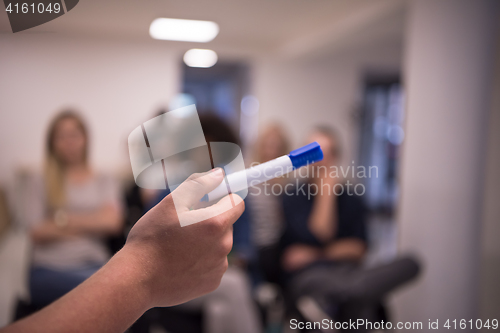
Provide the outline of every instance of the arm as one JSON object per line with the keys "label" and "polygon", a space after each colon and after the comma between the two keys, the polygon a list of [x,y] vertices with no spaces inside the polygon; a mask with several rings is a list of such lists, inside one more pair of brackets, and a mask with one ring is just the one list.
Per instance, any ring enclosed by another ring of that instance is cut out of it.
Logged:
{"label": "arm", "polygon": [[[128,327],[148,309],[157,306],[173,306],[203,295],[216,289],[227,266],[227,256],[232,246],[232,225],[244,210],[244,202],[236,195],[227,196],[211,207],[195,210],[189,210],[202,196],[215,188],[223,179],[223,172],[209,172],[194,180],[190,179],[179,186],[174,192],[178,197],[183,198],[184,209],[174,206],[172,196],[168,196],[141,218],[131,230],[125,246],[100,270],[90,278],[65,296],[39,312],[0,331],[4,333],[17,332],[122,332]],[[177,212],[191,216],[215,216],[202,222],[183,227],[180,226]],[[237,205],[230,209],[232,199]]]}
{"label": "arm", "polygon": [[[332,190],[324,192],[317,195],[314,201],[312,211],[308,221],[308,226],[311,233],[321,242],[326,242],[333,238],[337,230],[337,199],[333,191],[333,187],[337,181],[336,179],[327,176],[318,181],[328,184]],[[321,189],[321,184],[317,186]]]}
{"label": "arm", "polygon": [[97,177],[100,185],[100,195],[103,205],[97,210],[81,214],[69,214],[68,219],[68,229],[72,232],[81,234],[102,235],[113,235],[119,233],[122,229],[123,219],[119,201],[120,193],[119,188],[113,178],[109,177]]}
{"label": "arm", "polygon": [[366,247],[365,242],[359,239],[355,238],[347,238],[338,240],[330,244],[325,248],[324,253],[324,258],[332,260],[351,260],[358,261],[362,260],[366,251]]}
{"label": "arm", "polygon": [[330,243],[325,247],[324,254],[325,258],[332,260],[351,260],[358,261],[362,260],[366,252],[367,247],[366,238],[366,209],[360,197],[347,197],[347,201],[344,200],[344,216],[346,224],[339,231],[340,238]]}
{"label": "arm", "polygon": [[103,235],[110,235],[117,234],[121,230],[123,218],[121,213],[117,206],[112,204],[107,204],[98,211],[86,214],[70,214],[68,217],[68,230],[70,233]]}
{"label": "arm", "polygon": [[73,238],[83,234],[110,235],[118,233],[121,229],[122,225],[122,217],[118,208],[114,205],[108,204],[96,212],[85,214],[72,214],[68,216],[68,225],[62,228],[56,225],[53,219],[46,220],[42,223],[32,228],[31,233],[32,240],[36,243],[47,243],[60,240]]}
{"label": "arm", "polygon": [[[326,191],[315,196],[310,213],[306,210],[295,208],[301,206],[301,201],[284,201],[285,206],[285,217],[293,242],[286,238],[289,233],[285,230],[284,237],[285,241],[281,259],[281,265],[285,271],[295,271],[323,258],[323,247],[318,244],[325,244],[332,239],[337,230],[337,199],[332,191]],[[329,184],[331,189],[336,182],[335,178],[324,177],[318,181],[320,187],[321,182]],[[295,235],[304,234],[309,241],[303,239],[304,243],[298,243]],[[314,246],[309,244],[318,243]]]}
{"label": "arm", "polygon": [[349,238],[335,241],[326,246],[324,250],[313,246],[302,244],[295,244],[290,246],[285,249],[282,259],[282,266],[287,271],[293,271],[304,267],[320,259],[325,259],[335,261],[349,260],[354,261],[361,261],[365,255],[366,247],[364,241],[356,238]]}
{"label": "arm", "polygon": [[74,235],[66,230],[63,230],[54,223],[54,219],[47,218],[46,208],[47,204],[46,191],[41,177],[32,175],[28,179],[28,188],[26,202],[27,207],[23,221],[34,243],[45,243],[74,237]]}
{"label": "arm", "polygon": [[320,248],[304,244],[294,244],[289,246],[284,250],[282,258],[282,266],[284,270],[289,272],[297,270],[302,268],[314,262],[322,257],[322,252]]}
{"label": "arm", "polygon": [[40,244],[45,243],[49,243],[55,241],[72,238],[77,235],[69,230],[60,228],[55,224],[53,220],[45,220],[44,222],[32,228],[30,234],[32,239],[34,243]]}
{"label": "arm", "polygon": [[86,281],[65,296],[42,310],[27,318],[13,324],[0,332],[107,332],[124,332],[148,308],[149,304],[147,286],[142,281],[139,273],[141,269],[132,254],[120,251],[100,270]]}
{"label": "arm", "polygon": [[366,253],[366,246],[363,240],[353,238],[348,238],[335,241],[332,243],[326,246],[324,250],[313,246],[302,244],[295,244],[286,248],[284,252],[282,262],[283,268],[287,271],[293,271],[304,267],[320,259],[325,259],[335,261],[349,260],[352,261],[361,261]]}

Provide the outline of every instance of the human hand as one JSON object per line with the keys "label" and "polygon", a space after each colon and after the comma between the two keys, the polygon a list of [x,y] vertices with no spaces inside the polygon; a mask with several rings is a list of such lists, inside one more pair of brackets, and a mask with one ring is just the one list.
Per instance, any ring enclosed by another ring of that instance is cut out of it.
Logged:
{"label": "human hand", "polygon": [[[140,279],[149,295],[150,307],[177,305],[217,289],[228,264],[227,256],[232,247],[232,225],[244,211],[244,201],[237,195],[232,194],[223,198],[217,203],[209,207],[193,210],[189,210],[197,204],[204,195],[218,186],[223,180],[223,170],[218,168],[203,174],[195,174],[183,183],[140,219],[131,230],[122,252],[133,262],[136,270],[142,273]],[[179,218],[197,220],[201,222],[182,227],[179,222]],[[171,194],[175,195],[176,201],[175,205]],[[204,220],[204,216],[214,216]]]}
{"label": "human hand", "polygon": [[311,246],[300,244],[296,244],[292,245],[285,249],[283,256],[282,261],[283,268],[287,271],[294,271],[302,268],[320,258],[322,252],[317,248]]}
{"label": "human hand", "polygon": [[[235,194],[227,196],[214,205],[204,208],[192,210],[204,195],[212,190],[223,181],[223,173],[220,168],[208,173],[193,175],[172,192],[175,196],[175,205],[172,195],[168,196],[139,220],[130,232],[125,246],[98,271],[70,292],[40,311],[7,327],[3,332],[66,332],[70,331],[87,332],[123,332],[139,318],[149,308],[160,306],[171,306],[185,302],[214,290],[219,286],[222,276],[228,267],[227,256],[232,246],[232,225],[243,212],[244,204],[241,198]],[[193,224],[181,227],[179,219]]]}

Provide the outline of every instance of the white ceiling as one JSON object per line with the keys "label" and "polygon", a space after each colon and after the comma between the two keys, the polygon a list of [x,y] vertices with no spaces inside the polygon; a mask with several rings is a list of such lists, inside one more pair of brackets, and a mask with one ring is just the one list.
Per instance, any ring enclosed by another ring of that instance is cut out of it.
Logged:
{"label": "white ceiling", "polygon": [[[238,50],[251,53],[277,53],[282,55],[299,56],[330,51],[343,46],[384,40],[401,41],[404,24],[404,1],[400,0],[80,0],[79,4],[67,14],[50,22],[17,34],[29,34],[45,32],[56,32],[60,35],[147,41],[159,43],[170,43],[174,48],[179,46],[186,47],[186,42],[152,41],[148,33],[149,26],[153,19],[160,17],[209,20],[217,22],[220,27],[220,33],[212,42],[194,45],[200,47],[221,50]],[[5,11],[0,12],[0,35],[11,34]]]}

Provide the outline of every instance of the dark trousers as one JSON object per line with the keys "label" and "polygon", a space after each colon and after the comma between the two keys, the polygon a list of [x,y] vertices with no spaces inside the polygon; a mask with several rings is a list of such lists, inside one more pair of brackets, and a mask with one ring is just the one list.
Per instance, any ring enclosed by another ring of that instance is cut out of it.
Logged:
{"label": "dark trousers", "polygon": [[315,264],[292,275],[287,286],[289,304],[292,312],[298,301],[302,296],[308,296],[312,298],[329,314],[337,321],[345,321],[361,319],[376,320],[376,312],[381,300],[390,292],[417,276],[419,270],[419,266],[416,260],[409,257],[397,259],[390,263],[367,269],[362,268],[352,263],[342,263],[324,262]]}
{"label": "dark trousers", "polygon": [[42,307],[51,303],[73,289],[97,271],[103,265],[97,264],[92,264],[85,267],[63,270],[58,270],[42,267],[32,267],[30,273],[30,280],[29,285],[32,304],[38,307]]}

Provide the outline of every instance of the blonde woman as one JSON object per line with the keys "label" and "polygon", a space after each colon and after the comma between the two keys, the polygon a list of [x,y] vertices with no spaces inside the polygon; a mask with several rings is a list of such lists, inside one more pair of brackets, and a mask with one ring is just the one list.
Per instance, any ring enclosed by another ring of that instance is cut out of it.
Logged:
{"label": "blonde woman", "polygon": [[43,178],[36,180],[29,201],[28,224],[33,245],[33,253],[29,284],[32,304],[41,307],[46,305],[68,292],[86,279],[106,263],[110,256],[102,238],[121,232],[122,222],[119,191],[112,179],[93,171],[88,162],[88,134],[85,124],[79,115],[71,111],[65,111],[56,116],[49,127],[46,144],[46,166]]}
{"label": "blonde woman", "polygon": [[[252,240],[257,249],[259,267],[266,280],[270,282],[279,282],[278,245],[281,235],[283,227],[283,215],[281,197],[274,194],[279,192],[279,188],[284,186],[289,179],[285,178],[277,178],[249,189],[249,194],[247,198],[248,206],[252,220],[251,230],[252,232]],[[264,128],[255,144],[254,151],[254,161],[259,164],[271,160],[289,153],[290,150],[289,141],[284,129],[279,124],[270,124]]]}

